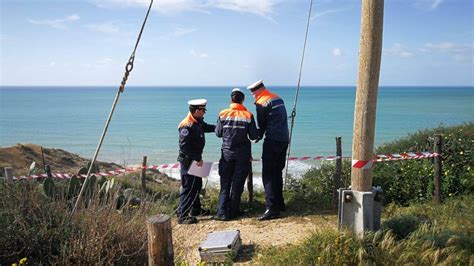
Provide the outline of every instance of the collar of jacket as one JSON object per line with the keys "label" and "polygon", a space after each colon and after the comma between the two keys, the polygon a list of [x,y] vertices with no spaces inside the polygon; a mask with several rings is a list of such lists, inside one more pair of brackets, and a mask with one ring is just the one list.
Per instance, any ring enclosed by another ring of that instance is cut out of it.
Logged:
{"label": "collar of jacket", "polygon": [[187,118],[188,121],[192,121],[194,123],[198,123],[198,120],[192,116],[191,112],[189,112]]}
{"label": "collar of jacket", "polygon": [[230,103],[230,109],[235,110],[242,110],[246,111],[247,109],[244,105],[236,103],[232,103],[231,105]]}
{"label": "collar of jacket", "polygon": [[254,95],[255,99],[255,104],[260,103],[262,98],[269,98],[278,97],[276,96],[278,95],[274,94],[267,89],[266,88],[262,88],[259,92],[258,90],[256,95]]}

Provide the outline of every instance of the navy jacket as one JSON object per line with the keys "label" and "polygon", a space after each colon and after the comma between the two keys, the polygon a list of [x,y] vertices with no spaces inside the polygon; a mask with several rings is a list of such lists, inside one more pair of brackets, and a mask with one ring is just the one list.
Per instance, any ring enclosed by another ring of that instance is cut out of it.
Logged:
{"label": "navy jacket", "polygon": [[258,138],[258,132],[256,126],[255,120],[252,113],[248,111],[244,105],[235,103],[232,103],[228,109],[225,109],[220,112],[215,130],[217,137],[223,138],[222,148],[221,148],[224,159],[229,160],[238,159],[249,160],[251,156],[251,145],[250,140],[254,140]]}
{"label": "navy jacket", "polygon": [[193,160],[198,161],[202,160],[202,154],[205,144],[205,137],[204,133],[209,132],[214,132],[216,126],[208,124],[202,119],[196,120],[190,112],[185,119],[180,123],[178,127],[179,133],[179,152],[178,161],[183,163],[186,169],[188,168]]}
{"label": "navy jacket", "polygon": [[270,140],[289,143],[288,119],[286,110],[284,102],[277,94],[272,93],[268,90],[264,88],[256,97],[255,106],[256,104],[258,127],[259,125],[259,139],[261,139],[265,134],[265,138]]}

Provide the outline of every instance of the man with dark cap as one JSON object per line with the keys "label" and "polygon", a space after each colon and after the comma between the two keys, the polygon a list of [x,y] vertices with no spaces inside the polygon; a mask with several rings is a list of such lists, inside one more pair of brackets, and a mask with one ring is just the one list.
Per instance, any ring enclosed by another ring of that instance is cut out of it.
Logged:
{"label": "man with dark cap", "polygon": [[207,101],[206,99],[196,99],[188,101],[189,107],[189,112],[185,119],[182,120],[178,127],[179,133],[179,154],[178,159],[181,167],[180,171],[182,188],[180,194],[180,201],[177,212],[178,220],[178,224],[190,224],[197,223],[196,216],[210,213],[201,208],[201,203],[199,197],[200,190],[202,189],[202,178],[187,173],[193,161],[197,161],[197,166],[203,166],[202,154],[205,143],[205,137],[203,133],[214,132],[216,126],[205,123],[203,119],[205,114]]}
{"label": "man with dark cap", "polygon": [[221,158],[219,162],[220,190],[217,212],[214,219],[223,221],[236,218],[240,213],[240,203],[245,181],[250,169],[251,151],[251,145],[250,140],[256,140],[258,136],[255,120],[252,113],[247,110],[243,103],[245,97],[243,92],[240,89],[236,88],[231,91],[231,103],[228,109],[225,109],[220,112],[215,130],[217,137],[222,138],[223,140],[221,151]]}
{"label": "man with dark cap", "polygon": [[257,120],[259,128],[259,140],[265,136],[262,155],[262,177],[264,186],[266,203],[266,212],[257,219],[260,220],[268,220],[278,218],[281,211],[286,210],[283,195],[283,184],[282,171],[285,167],[287,150],[289,141],[289,133],[287,121],[287,114],[283,99],[276,94],[269,91],[264,85],[262,79],[247,87],[251,92],[255,99],[257,115]]}

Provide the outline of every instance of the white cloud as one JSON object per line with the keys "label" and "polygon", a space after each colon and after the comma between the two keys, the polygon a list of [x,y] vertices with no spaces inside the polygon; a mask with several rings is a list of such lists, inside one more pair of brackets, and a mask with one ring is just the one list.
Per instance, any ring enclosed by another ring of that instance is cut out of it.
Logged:
{"label": "white cloud", "polygon": [[[155,0],[152,9],[157,12],[164,14],[177,13],[185,11],[196,11],[205,12],[206,5],[206,1],[202,0],[158,0],[160,1]],[[92,0],[97,6],[102,7],[119,7],[123,8],[134,7],[149,7],[150,1],[148,0]]]}
{"label": "white cloud", "polygon": [[106,68],[112,65],[114,61],[110,58],[107,57],[99,59],[92,63],[84,63],[80,65],[83,67],[89,69]]}
{"label": "white cloud", "polygon": [[402,45],[398,43],[396,43],[390,48],[385,48],[383,49],[383,53],[386,55],[390,55],[399,57],[404,58],[409,58],[414,57],[414,53],[413,53],[407,49],[407,48]]}
{"label": "white cloud", "polygon": [[439,7],[438,6],[444,2],[444,0],[418,0],[414,2],[414,6],[419,9],[424,10],[430,11],[435,10]]}
{"label": "white cloud", "polygon": [[276,4],[276,0],[257,0],[259,1],[253,0],[213,0],[215,1],[210,1],[210,5],[217,8],[222,9],[234,11],[242,13],[249,13],[261,16],[271,20],[270,16],[274,11],[274,7]]}
{"label": "white cloud", "polygon": [[335,47],[332,51],[332,53],[334,56],[338,56],[337,57],[342,55],[342,51],[341,49],[336,47],[336,49]]}
{"label": "white cloud", "polygon": [[55,67],[56,66],[56,62],[55,61],[51,61],[49,64],[50,67]]}
{"label": "white cloud", "polygon": [[473,53],[473,44],[469,45],[457,44],[450,42],[443,42],[435,44],[431,43],[427,43],[421,48],[419,50],[426,53],[431,53],[435,52],[444,53],[450,55],[454,60],[459,61],[472,61]]}
{"label": "white cloud", "polygon": [[208,56],[208,54],[206,53],[197,52],[194,48],[192,49],[191,49],[189,53],[191,53],[189,54],[195,57],[203,58],[207,58]]}
{"label": "white cloud", "polygon": [[177,27],[173,33],[173,36],[178,38],[192,33],[196,31],[196,29],[194,28],[184,28],[178,27],[178,29]]}
{"label": "white cloud", "polygon": [[45,25],[49,26],[53,28],[60,29],[67,29],[66,24],[71,22],[79,20],[80,18],[78,15],[74,14],[64,18],[58,19],[44,20],[40,20],[28,19],[27,21],[32,24],[39,25]]}
{"label": "white cloud", "polygon": [[310,20],[314,20],[319,18],[330,14],[337,13],[347,10],[349,8],[340,8],[336,9],[331,9],[315,13],[315,14],[311,16]]}
{"label": "white cloud", "polygon": [[173,38],[179,38],[188,35],[197,31],[197,29],[193,28],[186,28],[178,27],[171,33],[169,33],[159,37],[164,40],[169,40]]}
{"label": "white cloud", "polygon": [[[188,11],[209,13],[214,8],[234,11],[242,13],[251,13],[272,20],[270,16],[274,11],[274,7],[278,0],[161,0],[159,1],[155,1],[153,5],[153,10],[165,14],[171,14]],[[148,7],[150,2],[147,0],[92,0],[98,7],[120,7],[124,8],[131,7]]]}
{"label": "white cloud", "polygon": [[109,23],[96,24],[92,24],[86,25],[87,28],[93,31],[109,34],[115,33],[119,32],[119,26],[115,25],[114,23],[108,22]]}

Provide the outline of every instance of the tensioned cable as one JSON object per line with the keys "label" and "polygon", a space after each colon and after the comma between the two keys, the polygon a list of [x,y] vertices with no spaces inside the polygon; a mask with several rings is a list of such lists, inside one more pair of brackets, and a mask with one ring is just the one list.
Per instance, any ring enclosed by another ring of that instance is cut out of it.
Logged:
{"label": "tensioned cable", "polygon": [[139,43],[150,11],[153,4],[153,0],[151,0],[146,15],[142,24],[141,29],[137,38],[135,46],[131,55],[125,67],[125,73],[118,90],[116,95],[111,109],[107,120],[102,133],[94,155],[92,159],[85,179],[73,209],[71,215],[75,212],[79,205],[87,183],[89,179],[92,169],[96,160],[102,144],[106,134],[114,112],[117,103],[119,99],[120,95],[124,90],[128,77],[130,73],[133,69],[133,65],[135,57],[135,53],[137,49]]}
{"label": "tensioned cable", "polygon": [[292,136],[294,124],[294,122],[296,115],[296,108],[299,94],[303,65],[305,53],[308,34],[309,30],[313,0],[311,0],[309,10],[306,28],[306,30],[303,49],[302,54],[300,65],[299,77],[298,80],[296,92],[294,103],[292,111],[290,118],[291,118],[291,125],[289,135],[289,141],[287,157],[286,162],[285,183],[285,187],[288,175],[288,160],[290,156],[291,150]]}

